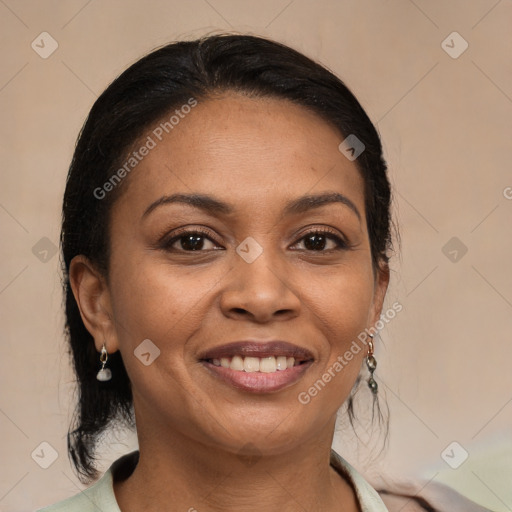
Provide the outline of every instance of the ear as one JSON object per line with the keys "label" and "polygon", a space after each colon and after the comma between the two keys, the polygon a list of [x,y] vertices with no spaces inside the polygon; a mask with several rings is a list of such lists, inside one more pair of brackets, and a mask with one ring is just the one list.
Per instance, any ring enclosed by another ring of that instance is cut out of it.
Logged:
{"label": "ear", "polygon": [[70,264],[69,273],[70,284],[85,327],[94,338],[97,351],[100,352],[104,342],[109,354],[117,351],[119,347],[113,320],[110,292],[105,277],[92,263],[89,259],[82,255],[78,255],[73,258]]}
{"label": "ear", "polygon": [[386,293],[388,287],[390,276],[389,266],[386,262],[382,261],[376,270],[376,274],[374,282],[374,292],[371,310],[370,309],[369,323],[368,327],[373,327],[380,318]]}

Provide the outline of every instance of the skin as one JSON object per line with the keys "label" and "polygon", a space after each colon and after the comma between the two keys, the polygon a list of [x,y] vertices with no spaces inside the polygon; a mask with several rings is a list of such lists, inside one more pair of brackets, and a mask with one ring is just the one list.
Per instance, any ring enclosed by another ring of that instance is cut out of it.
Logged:
{"label": "skin", "polygon": [[[128,479],[113,486],[122,512],[171,510],[246,511],[338,510],[359,511],[351,485],[328,464],[337,411],[347,398],[360,370],[367,349],[363,350],[305,406],[296,398],[322,376],[349,347],[358,334],[378,321],[389,278],[388,268],[373,269],[364,206],[364,184],[356,166],[337,149],[344,137],[318,116],[285,100],[228,94],[201,102],[148,154],[127,179],[126,187],[113,207],[110,228],[111,256],[108,280],[82,255],[74,259],[69,273],[84,322],[100,351],[104,340],[110,353],[120,350],[132,384],[140,451],[139,465]],[[298,382],[276,393],[256,394],[234,388],[211,375],[197,359],[204,349],[247,338],[286,340],[311,350],[316,360]],[[204,193],[232,206],[233,214],[208,213],[190,205],[179,203],[161,205],[144,217],[145,210],[164,195]],[[357,208],[360,218],[347,205],[335,202],[297,214],[283,214],[287,203],[302,196],[326,192],[344,194]],[[186,251],[179,239],[165,248],[161,238],[171,239],[179,228],[208,229],[202,250]],[[326,228],[349,243],[349,248],[338,249],[335,239],[327,238],[323,248],[312,250],[305,245],[304,235]],[[146,367],[133,354],[135,347],[148,338],[161,350],[160,356]],[[249,235],[264,249],[255,262],[247,263],[234,250]]]}

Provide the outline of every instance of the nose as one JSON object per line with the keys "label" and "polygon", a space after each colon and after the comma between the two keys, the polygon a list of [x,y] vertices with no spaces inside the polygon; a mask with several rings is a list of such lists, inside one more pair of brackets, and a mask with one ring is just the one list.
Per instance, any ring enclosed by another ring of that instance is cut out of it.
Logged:
{"label": "nose", "polygon": [[301,301],[297,293],[293,291],[290,272],[283,262],[279,263],[265,250],[254,262],[248,263],[236,255],[235,266],[227,276],[228,281],[220,297],[220,304],[223,314],[227,317],[234,319],[244,319],[259,323],[265,323],[277,320],[288,320],[295,317],[299,314]]}

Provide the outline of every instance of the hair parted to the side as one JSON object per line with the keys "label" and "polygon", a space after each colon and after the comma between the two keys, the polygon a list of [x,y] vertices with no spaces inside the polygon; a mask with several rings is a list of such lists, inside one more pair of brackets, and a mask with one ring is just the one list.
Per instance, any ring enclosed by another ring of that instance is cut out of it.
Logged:
{"label": "hair parted to the side", "polygon": [[[99,367],[99,356],[92,337],[83,324],[69,281],[69,269],[72,258],[80,254],[86,256],[104,275],[108,283],[109,265],[109,218],[113,204],[122,192],[124,183],[99,200],[93,192],[108,181],[119,168],[135,143],[170,111],[183,105],[192,97],[199,101],[230,91],[252,96],[281,98],[307,108],[328,122],[344,136],[354,134],[365,144],[365,151],[355,160],[364,182],[365,204],[374,272],[387,265],[391,245],[390,188],[378,133],[358,101],[342,81],[326,68],[287,46],[264,38],[246,35],[223,34],[204,37],[197,40],[171,43],[152,52],[136,62],[111,83],[95,102],[79,135],[69,171],[64,195],[61,238],[65,298],[66,330],[78,383],[78,403],[68,435],[68,452],[81,481],[86,483],[98,478],[94,455],[98,437],[112,424],[134,428],[134,420],[131,384],[119,352],[108,355],[113,377],[109,382],[100,382],[95,378]],[[347,409],[352,414],[352,394]]]}

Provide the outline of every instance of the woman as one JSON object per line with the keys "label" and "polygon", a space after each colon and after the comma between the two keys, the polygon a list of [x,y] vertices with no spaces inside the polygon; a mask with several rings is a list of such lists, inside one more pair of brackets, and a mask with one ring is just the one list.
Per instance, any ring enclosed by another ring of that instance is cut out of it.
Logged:
{"label": "woman", "polygon": [[67,326],[80,392],[76,418],[68,437],[69,454],[84,483],[95,479],[94,450],[98,436],[116,421],[136,428],[140,449],[117,460],[98,482],[84,492],[44,511],[253,511],[387,511],[377,492],[339,455],[331,450],[337,412],[344,403],[352,414],[352,396],[363,373],[374,407],[378,408],[373,339],[389,280],[388,255],[390,248],[390,189],[378,133],[353,95],[330,71],[286,46],[259,37],[231,35],[170,44],[146,56],[118,77],[96,101],[79,137],[69,173],[63,207],[62,247],[64,260]]}

